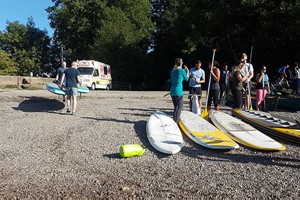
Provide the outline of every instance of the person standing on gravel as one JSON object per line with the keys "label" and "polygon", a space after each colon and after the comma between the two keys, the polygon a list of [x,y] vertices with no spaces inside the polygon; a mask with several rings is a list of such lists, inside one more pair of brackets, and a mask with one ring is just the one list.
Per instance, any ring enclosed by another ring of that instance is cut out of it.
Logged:
{"label": "person standing on gravel", "polygon": [[[207,108],[209,112],[211,108],[211,104],[213,100],[215,110],[219,111],[219,99],[220,87],[219,80],[220,82],[221,73],[219,68],[219,64],[216,60],[214,63],[209,65],[210,70],[211,80],[209,91],[207,107]],[[211,69],[212,66],[212,71]]]}
{"label": "person standing on gravel", "polygon": [[245,93],[245,109],[250,109],[251,93],[251,80],[254,75],[254,69],[252,64],[251,63],[247,63],[247,60],[248,58],[246,53],[243,53],[241,59],[243,63],[244,64],[242,69],[240,70],[241,74],[244,77],[247,73],[248,75],[248,76],[246,80],[244,81],[243,85]]}
{"label": "person standing on gravel", "polygon": [[234,110],[236,108],[241,109],[243,105],[243,82],[244,82],[248,79],[249,75],[249,72],[245,72],[247,73],[243,76],[242,77],[241,71],[244,65],[244,63],[241,59],[241,61],[238,61],[235,66],[234,69],[232,77],[232,92],[234,104],[233,106]]}
{"label": "person standing on gravel", "polygon": [[182,67],[183,62],[181,58],[176,58],[175,61],[175,65],[171,72],[170,76],[171,78],[171,86],[170,93],[173,103],[174,107],[173,118],[176,123],[180,122],[179,121],[179,119],[183,106],[183,83],[182,85],[183,80],[188,81],[189,70],[185,65],[183,70]]}
{"label": "person standing on gravel", "polygon": [[78,89],[77,85],[80,84],[81,87],[82,83],[80,76],[80,72],[77,70],[78,64],[77,62],[73,61],[71,67],[71,68],[66,69],[63,74],[61,84],[60,84],[62,88],[62,85],[65,78],[66,82],[66,86],[67,104],[67,113],[70,114],[71,114],[71,112],[70,105],[72,109],[72,115],[75,115],[76,113],[77,101]]}
{"label": "person standing on gravel", "polygon": [[[65,88],[65,80],[63,83],[61,81],[62,79],[63,74],[66,69],[67,65],[65,61],[64,60],[61,64],[61,67],[59,67],[57,73],[55,83],[56,81],[57,85],[59,85],[62,83],[62,87],[63,88]],[[65,103],[65,95],[63,95],[63,100]]]}
{"label": "person standing on gravel", "polygon": [[[201,84],[204,83],[205,83],[205,73],[203,69],[201,69],[202,62],[199,60],[197,60],[195,64],[195,67],[191,68],[189,78],[189,94],[197,94],[198,98],[198,102],[200,110],[201,112],[202,105],[202,101],[201,97],[202,95]],[[190,99],[189,104],[190,111],[192,111],[192,98],[191,96],[187,97]]]}

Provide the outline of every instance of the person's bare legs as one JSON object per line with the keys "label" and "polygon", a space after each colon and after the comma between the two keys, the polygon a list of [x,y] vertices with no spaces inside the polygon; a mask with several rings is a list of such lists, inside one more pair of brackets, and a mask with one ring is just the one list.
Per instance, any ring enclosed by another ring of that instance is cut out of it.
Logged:
{"label": "person's bare legs", "polygon": [[70,112],[71,101],[71,97],[69,96],[67,96],[67,112]]}
{"label": "person's bare legs", "polygon": [[72,111],[73,113],[76,112],[77,104],[77,100],[76,96],[72,96]]}
{"label": "person's bare legs", "polygon": [[202,107],[202,98],[198,98],[198,100],[200,111],[201,113]]}
{"label": "person's bare legs", "polygon": [[245,98],[245,109],[250,109],[250,95],[247,95],[246,93]]}

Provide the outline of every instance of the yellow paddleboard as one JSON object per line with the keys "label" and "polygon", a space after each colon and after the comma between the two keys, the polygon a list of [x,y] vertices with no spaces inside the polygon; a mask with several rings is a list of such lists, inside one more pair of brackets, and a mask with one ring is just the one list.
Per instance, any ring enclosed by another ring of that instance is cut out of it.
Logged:
{"label": "yellow paddleboard", "polygon": [[210,123],[204,119],[200,117],[194,113],[187,111],[182,111],[180,117],[179,125],[183,132],[192,140],[198,144],[205,147],[212,149],[234,149],[239,148],[239,145],[232,140],[225,134],[219,130],[214,126]]}
{"label": "yellow paddleboard", "polygon": [[247,122],[258,129],[262,131],[291,141],[296,143],[300,143],[300,129],[295,122],[293,122],[285,120],[275,117],[273,117],[270,113],[259,111],[242,110],[234,109],[232,112],[234,116],[236,116]]}

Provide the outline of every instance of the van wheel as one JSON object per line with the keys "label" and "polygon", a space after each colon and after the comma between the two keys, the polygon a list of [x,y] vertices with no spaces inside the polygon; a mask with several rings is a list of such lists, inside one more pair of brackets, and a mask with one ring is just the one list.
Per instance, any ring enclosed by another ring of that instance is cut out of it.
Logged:
{"label": "van wheel", "polygon": [[94,82],[91,86],[91,90],[95,90],[96,88],[95,84]]}
{"label": "van wheel", "polygon": [[106,87],[107,92],[108,91],[110,90],[110,86],[108,84]]}

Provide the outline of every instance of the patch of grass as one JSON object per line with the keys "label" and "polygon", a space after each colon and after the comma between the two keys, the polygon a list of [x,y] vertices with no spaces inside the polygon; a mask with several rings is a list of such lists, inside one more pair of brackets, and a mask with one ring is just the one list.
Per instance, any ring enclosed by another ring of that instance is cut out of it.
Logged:
{"label": "patch of grass", "polygon": [[6,89],[17,89],[19,87],[16,85],[7,85],[2,88]]}
{"label": "patch of grass", "polygon": [[30,90],[39,90],[40,88],[32,86],[26,85],[21,85],[22,90],[23,89]]}

